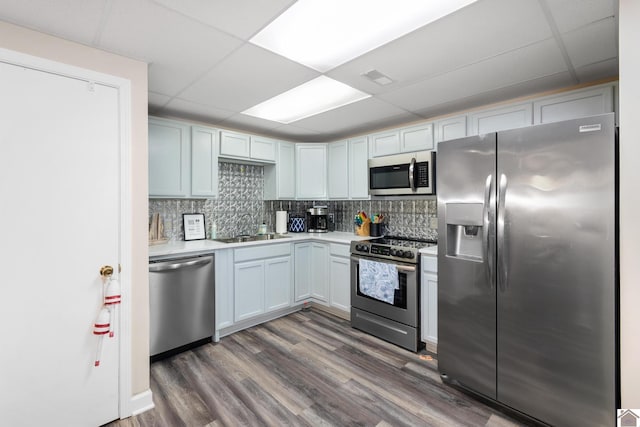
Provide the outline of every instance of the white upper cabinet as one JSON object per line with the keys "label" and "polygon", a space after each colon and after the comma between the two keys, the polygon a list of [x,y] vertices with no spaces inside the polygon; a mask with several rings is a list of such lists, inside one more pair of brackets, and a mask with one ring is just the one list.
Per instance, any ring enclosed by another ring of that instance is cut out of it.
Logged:
{"label": "white upper cabinet", "polygon": [[469,114],[468,131],[468,135],[476,135],[510,129],[523,127],[532,125],[533,116],[532,111],[532,104],[530,102],[476,112]]}
{"label": "white upper cabinet", "polygon": [[191,194],[194,196],[211,197],[217,197],[218,193],[218,130],[199,126],[192,126],[191,131],[191,174],[192,178],[191,187]]}
{"label": "white upper cabinet", "polygon": [[149,197],[217,197],[218,191],[218,129],[197,126],[191,126],[186,123],[156,118],[149,118]]}
{"label": "white upper cabinet", "polygon": [[238,158],[250,158],[250,135],[227,131],[220,131],[220,156]]}
{"label": "white upper cabinet", "polygon": [[277,141],[262,137],[256,136],[251,136],[250,145],[250,159],[260,160],[268,162],[276,162],[276,151]]}
{"label": "white upper cabinet", "polygon": [[264,170],[264,196],[265,200],[290,199],[295,199],[295,145],[292,143],[278,141],[276,147],[276,161],[275,165],[265,165]]}
{"label": "white upper cabinet", "polygon": [[179,122],[150,118],[148,123],[149,155],[149,197],[188,197],[190,193],[190,127]]}
{"label": "white upper cabinet", "polygon": [[349,140],[349,145],[348,149],[349,161],[348,174],[349,172],[349,199],[366,199],[370,198],[368,190],[368,144],[367,137],[361,137]]}
{"label": "white upper cabinet", "polygon": [[546,97],[534,102],[534,124],[546,123],[571,119],[600,114],[609,113],[614,111],[613,100],[613,90],[612,86],[608,85],[607,86],[577,91],[563,95],[557,95]]}
{"label": "white upper cabinet", "polygon": [[296,143],[296,197],[303,200],[316,199],[327,199],[327,144],[323,143]]}
{"label": "white upper cabinet", "polygon": [[401,148],[400,141],[400,134],[398,130],[393,130],[370,135],[369,138],[371,146],[371,157],[377,157],[399,153]]}
{"label": "white upper cabinet", "polygon": [[435,139],[436,143],[449,140],[460,138],[467,136],[467,115],[461,115],[436,121],[435,124]]}
{"label": "white upper cabinet", "polygon": [[433,140],[433,123],[423,123],[423,124],[377,133],[369,136],[371,147],[371,157],[377,157],[407,152],[411,152],[428,150],[432,150],[434,145]]}
{"label": "white upper cabinet", "polygon": [[433,141],[433,127],[432,123],[427,123],[400,129],[400,152],[412,152],[417,151],[432,150],[434,146]]}
{"label": "white upper cabinet", "polygon": [[256,160],[254,161],[272,163],[276,161],[276,149],[277,141],[267,138],[229,131],[220,131],[220,156],[235,159]]}
{"label": "white upper cabinet", "polygon": [[328,197],[331,199],[349,199],[349,153],[347,141],[340,141],[328,144]]}

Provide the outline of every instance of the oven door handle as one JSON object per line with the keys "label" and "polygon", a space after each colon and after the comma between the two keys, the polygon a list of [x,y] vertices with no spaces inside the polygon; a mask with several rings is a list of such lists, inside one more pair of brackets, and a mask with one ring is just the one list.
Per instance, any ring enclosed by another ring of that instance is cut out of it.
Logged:
{"label": "oven door handle", "polygon": [[[415,266],[396,264],[392,262],[387,262],[384,260],[376,260],[369,258],[365,258],[373,261],[380,262],[388,264],[395,265],[398,271],[409,272],[413,272],[417,271]],[[357,261],[361,259],[361,257],[352,255],[351,258],[353,261]]]}
{"label": "oven door handle", "polygon": [[416,267],[412,266],[396,265],[397,270],[400,271],[410,272],[414,272],[416,271]]}

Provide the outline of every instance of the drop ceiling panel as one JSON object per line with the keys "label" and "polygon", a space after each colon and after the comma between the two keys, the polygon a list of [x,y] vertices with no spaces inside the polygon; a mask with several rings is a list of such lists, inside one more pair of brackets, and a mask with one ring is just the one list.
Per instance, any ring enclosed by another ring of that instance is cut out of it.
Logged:
{"label": "drop ceiling panel", "polygon": [[536,94],[544,90],[554,90],[569,86],[573,83],[570,73],[567,71],[531,80],[504,87],[459,98],[416,111],[416,113],[429,118],[452,113],[458,113],[464,110],[487,106],[487,104],[498,103],[506,99],[512,99],[528,95]]}
{"label": "drop ceiling panel", "polygon": [[[551,37],[552,33],[538,2],[534,0],[523,1],[503,0],[483,0],[422,28],[406,36],[358,58],[328,73],[331,76],[370,93],[384,93],[397,87],[409,84],[426,77],[432,77],[516,48]],[[388,86],[378,86],[359,75],[372,69],[376,69],[397,82]]]}
{"label": "drop ceiling panel", "polygon": [[553,38],[524,48],[515,50],[481,62],[424,81],[378,97],[410,111],[415,111],[430,106],[479,93],[497,89],[518,83],[566,71],[567,67]]}
{"label": "drop ceiling panel", "polygon": [[181,98],[217,107],[240,112],[263,101],[316,77],[319,73],[264,49],[249,44],[245,44],[221,64],[213,69],[205,76],[182,93]]}
{"label": "drop ceiling panel", "polygon": [[152,106],[156,108],[160,108],[167,104],[171,99],[169,96],[152,92],[148,92],[148,100],[149,106]]}
{"label": "drop ceiling panel", "polygon": [[215,123],[226,119],[234,114],[234,112],[188,101],[178,98],[173,98],[170,102],[165,105],[162,111],[163,113],[178,117],[196,119],[201,120],[205,119],[209,122]]}
{"label": "drop ceiling panel", "polygon": [[295,125],[320,132],[335,133],[344,132],[350,127],[357,127],[363,124],[371,123],[389,116],[403,116],[407,121],[416,120],[421,118],[406,111],[382,101],[374,98],[369,98],[342,107],[295,122]]}
{"label": "drop ceiling panel", "polygon": [[98,30],[103,12],[108,2],[104,0],[87,1],[83,0],[58,0],[54,1],[46,0],[0,0],[0,19],[47,33],[88,45],[92,43]]}
{"label": "drop ceiling panel", "polygon": [[617,31],[614,19],[610,19],[602,20],[562,35],[562,37],[572,64],[576,68],[610,59],[617,57]]}
{"label": "drop ceiling panel", "polygon": [[233,37],[153,3],[124,0],[114,0],[113,6],[99,43],[99,47],[127,56],[143,60],[149,63],[149,89],[155,92],[173,96],[243,43]]}
{"label": "drop ceiling panel", "polygon": [[613,16],[615,12],[615,0],[541,0],[546,2],[553,16],[559,31],[563,33],[604,18]]}
{"label": "drop ceiling panel", "polygon": [[272,134],[274,137],[288,139],[295,141],[304,142],[322,142],[324,134],[307,129],[301,128],[297,126],[289,124],[290,125],[284,125],[273,130],[272,129]]}
{"label": "drop ceiling panel", "polygon": [[251,37],[296,1],[294,0],[272,0],[266,1],[244,0],[222,1],[182,0],[152,0],[156,3],[176,11],[201,22],[246,40]]}
{"label": "drop ceiling panel", "polygon": [[222,127],[223,126],[241,129],[257,130],[260,129],[274,129],[282,126],[281,123],[271,121],[255,117],[246,115],[240,113],[236,113],[228,118],[221,122]]}
{"label": "drop ceiling panel", "polygon": [[607,78],[613,78],[617,77],[619,72],[618,65],[618,58],[616,58],[578,68],[575,71],[578,77],[581,82],[587,82]]}

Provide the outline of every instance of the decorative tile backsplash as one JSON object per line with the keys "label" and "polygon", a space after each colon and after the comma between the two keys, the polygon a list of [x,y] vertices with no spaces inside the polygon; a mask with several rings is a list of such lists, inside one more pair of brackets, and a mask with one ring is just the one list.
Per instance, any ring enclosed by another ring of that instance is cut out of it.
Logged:
{"label": "decorative tile backsplash", "polygon": [[357,211],[364,210],[368,215],[381,214],[385,216],[386,234],[398,236],[437,240],[437,206],[435,198],[403,200],[324,201],[302,201],[298,200],[282,201],[263,201],[264,177],[263,166],[219,162],[219,195],[217,199],[149,199],[149,216],[158,212],[164,221],[165,237],[174,240],[183,240],[184,236],[182,222],[182,213],[205,213],[207,239],[211,237],[211,224],[216,223],[218,236],[232,236],[238,234],[255,234],[260,224],[264,222],[271,233],[275,230],[275,212],[279,210],[302,214],[313,205],[327,206],[329,213],[334,215],[335,231],[354,232],[353,218]]}
{"label": "decorative tile backsplash", "polygon": [[220,162],[218,170],[219,183],[218,188],[219,194],[217,199],[149,199],[149,216],[158,212],[164,221],[165,237],[174,240],[184,240],[184,235],[182,221],[182,213],[205,213],[206,237],[211,238],[211,226],[215,223],[217,227],[217,236],[230,236],[238,234],[255,234],[259,224],[263,223],[264,207],[263,197],[264,179],[264,171],[262,166]]}
{"label": "decorative tile backsplash", "polygon": [[374,214],[383,214],[385,218],[385,235],[391,235],[424,239],[437,240],[437,203],[435,198],[429,199],[393,200],[332,201],[265,201],[265,216],[268,220],[267,225],[271,231],[275,225],[275,211],[280,210],[285,210],[291,213],[297,213],[304,214],[307,209],[315,205],[327,206],[329,213],[334,215],[335,231],[354,232],[354,216],[359,210],[363,210],[370,216]]}

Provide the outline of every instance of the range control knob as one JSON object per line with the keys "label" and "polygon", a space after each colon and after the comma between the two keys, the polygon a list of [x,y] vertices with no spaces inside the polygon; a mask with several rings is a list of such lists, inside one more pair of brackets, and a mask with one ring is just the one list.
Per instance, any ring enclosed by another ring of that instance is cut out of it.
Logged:
{"label": "range control knob", "polygon": [[397,251],[394,249],[390,249],[389,255],[390,254],[392,256],[398,256],[398,251]]}
{"label": "range control knob", "polygon": [[358,244],[355,247],[356,250],[359,251],[364,252],[368,252],[368,247],[366,245]]}
{"label": "range control knob", "polygon": [[412,251],[408,251],[406,252],[405,253],[405,258],[412,259],[415,257],[414,253]]}

